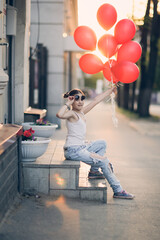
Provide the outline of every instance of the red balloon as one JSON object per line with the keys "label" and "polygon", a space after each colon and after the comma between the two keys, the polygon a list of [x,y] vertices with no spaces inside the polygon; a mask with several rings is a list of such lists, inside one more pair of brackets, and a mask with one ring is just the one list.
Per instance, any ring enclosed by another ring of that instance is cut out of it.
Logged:
{"label": "red balloon", "polygon": [[111,70],[111,67],[115,65],[116,63],[116,61],[114,60],[110,60],[104,64],[103,73],[104,77],[109,81],[113,81],[111,82],[116,83],[119,81],[114,75]]}
{"label": "red balloon", "polygon": [[123,61],[119,63],[118,63],[111,68],[112,71],[116,78],[121,82],[126,83],[131,83],[138,79],[139,73],[139,69],[136,64],[128,61]]}
{"label": "red balloon", "polygon": [[112,67],[116,65],[117,63],[117,61],[113,59],[109,59],[104,65],[104,68],[107,67],[111,68]]}
{"label": "red balloon", "polygon": [[116,52],[117,50],[117,42],[115,38],[115,37],[109,34],[107,34],[103,35],[99,40],[98,43],[98,47],[101,53],[108,58],[112,57]]}
{"label": "red balloon", "polygon": [[81,26],[77,27],[74,33],[74,39],[77,45],[81,48],[86,50],[90,50],[92,51],[96,49],[97,38],[96,35],[92,29],[86,26]]}
{"label": "red balloon", "polygon": [[139,43],[134,41],[130,41],[122,45],[118,51],[117,57],[117,61],[119,62],[123,61],[127,61],[134,62],[134,63],[138,61],[141,55],[142,51],[142,49]]}
{"label": "red balloon", "polygon": [[117,20],[117,13],[115,8],[111,5],[106,3],[99,7],[99,8],[97,12],[97,19],[99,23],[105,30],[109,30],[115,23]]}
{"label": "red balloon", "polygon": [[131,40],[134,36],[136,32],[136,28],[134,22],[131,20],[127,19],[123,19],[121,20],[117,23],[115,27],[114,34],[116,39],[119,44],[122,44]]}
{"label": "red balloon", "polygon": [[103,69],[103,65],[104,65],[102,61],[97,56],[93,54],[85,54],[80,58],[79,63],[79,65],[82,71],[88,74],[94,74],[99,72]]}

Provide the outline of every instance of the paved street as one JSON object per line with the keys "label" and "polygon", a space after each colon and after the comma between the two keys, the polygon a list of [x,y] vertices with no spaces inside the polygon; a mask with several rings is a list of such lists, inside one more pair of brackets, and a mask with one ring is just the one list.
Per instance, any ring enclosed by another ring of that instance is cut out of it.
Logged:
{"label": "paved street", "polygon": [[[114,166],[114,170],[121,183],[125,190],[132,193],[136,196],[134,200],[120,200],[112,198],[112,191],[108,186],[108,204],[68,199],[61,197],[56,199],[50,196],[41,196],[41,198],[30,197],[28,198],[22,198],[22,202],[13,210],[0,228],[0,240],[33,240],[76,240],[132,240],[160,240],[160,202],[159,204],[160,194],[160,122],[152,122],[147,124],[146,121],[130,121],[125,117],[117,112],[119,122],[118,129],[113,126],[111,115],[111,105],[102,103],[86,115],[88,129],[87,136],[88,140],[105,139],[108,146],[107,151],[108,157]],[[55,138],[60,139],[64,138],[66,131],[63,126],[62,130],[57,130]],[[149,132],[153,134],[146,134]],[[155,132],[154,127],[157,129]]]}

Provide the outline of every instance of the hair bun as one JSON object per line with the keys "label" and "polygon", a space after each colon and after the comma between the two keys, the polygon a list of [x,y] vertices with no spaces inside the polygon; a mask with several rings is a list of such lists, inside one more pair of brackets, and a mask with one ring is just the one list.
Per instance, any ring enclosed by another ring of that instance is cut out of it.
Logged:
{"label": "hair bun", "polygon": [[64,98],[68,98],[69,96],[69,92],[65,93],[63,96]]}

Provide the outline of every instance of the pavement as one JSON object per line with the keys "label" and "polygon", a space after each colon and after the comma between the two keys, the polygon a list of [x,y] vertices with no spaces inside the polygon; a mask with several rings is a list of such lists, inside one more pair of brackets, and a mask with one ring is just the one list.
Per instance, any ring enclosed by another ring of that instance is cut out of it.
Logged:
{"label": "pavement", "polygon": [[[139,119],[132,118],[128,118],[128,123],[130,127],[131,127],[138,132],[143,135],[150,136],[155,136],[160,137],[160,105],[151,105],[150,108],[150,113],[152,117],[150,118],[142,118],[144,119],[138,118]],[[125,116],[123,115],[123,117],[127,117]]]}
{"label": "pavement", "polygon": [[129,124],[130,126],[141,134],[149,136],[155,136],[160,137],[160,105],[150,105],[150,113],[152,117],[153,118],[145,119],[127,119],[129,120]]}
{"label": "pavement", "polygon": [[[112,116],[112,110],[110,104],[101,103],[86,115],[87,121],[87,140],[105,139],[107,142],[107,151],[108,157],[113,164],[115,173],[125,190],[134,194],[135,200],[127,200],[113,199],[112,189],[108,186],[108,204],[104,204],[96,202],[73,199],[68,199],[62,196],[57,198],[43,195],[38,196],[21,196],[17,197],[15,204],[8,213],[0,227],[0,240],[33,240],[73,240],[99,240],[103,239],[112,240],[160,240],[160,206],[159,202],[160,194],[160,189],[159,185],[160,179],[160,122],[156,121],[130,119],[117,111],[116,114],[119,122],[117,128],[113,127]],[[64,139],[66,131],[64,121],[61,129],[56,131],[54,139]]]}

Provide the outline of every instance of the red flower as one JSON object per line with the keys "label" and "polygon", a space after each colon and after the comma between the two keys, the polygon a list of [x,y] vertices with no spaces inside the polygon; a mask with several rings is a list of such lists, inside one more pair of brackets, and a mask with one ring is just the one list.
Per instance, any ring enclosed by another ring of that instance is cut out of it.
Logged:
{"label": "red flower", "polygon": [[27,131],[30,131],[30,133],[34,133],[35,131],[31,128]]}
{"label": "red flower", "polygon": [[28,130],[24,131],[23,135],[26,137],[31,137],[32,135],[30,131],[31,130]]}
{"label": "red flower", "polygon": [[33,133],[36,131],[32,130],[32,128],[29,129],[24,131],[23,129],[24,133],[23,131],[22,137],[22,141],[28,141],[26,140],[35,141],[38,140],[34,137]]}

